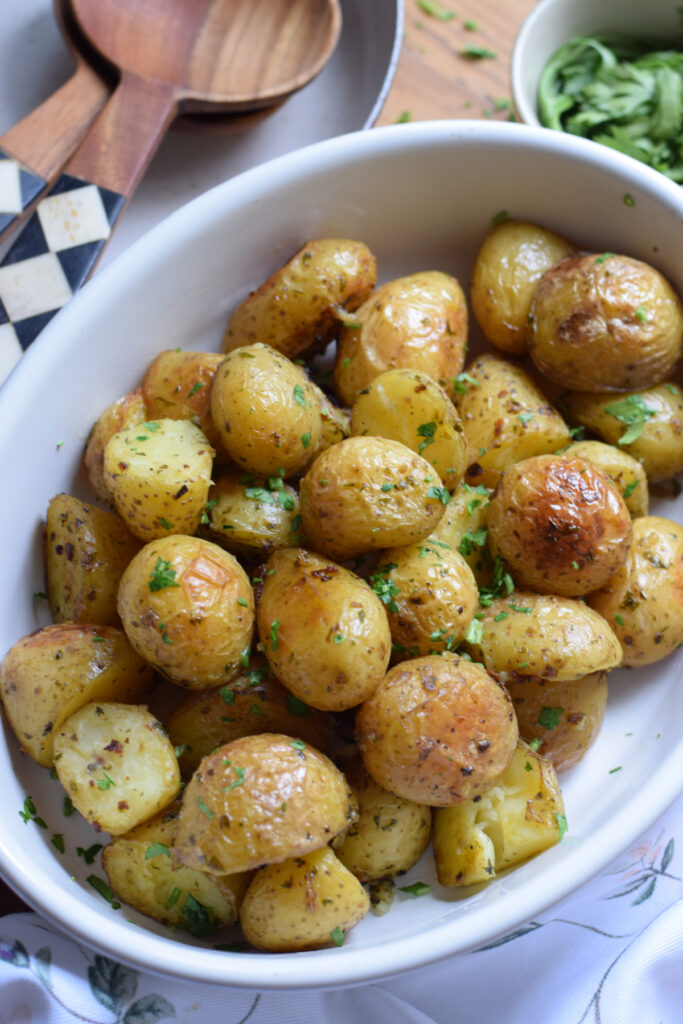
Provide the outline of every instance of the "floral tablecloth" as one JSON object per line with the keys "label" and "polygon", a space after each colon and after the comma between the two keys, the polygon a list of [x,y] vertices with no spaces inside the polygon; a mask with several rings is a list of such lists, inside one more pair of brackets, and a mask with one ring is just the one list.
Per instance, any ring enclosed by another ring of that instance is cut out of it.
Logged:
{"label": "floral tablecloth", "polygon": [[652,828],[608,868],[561,903],[488,946],[376,984],[340,990],[296,992],[258,992],[199,985],[143,974],[71,942],[34,913],[13,914],[0,919],[0,1024],[71,1024],[75,1022],[150,1024],[162,1020],[186,1024],[357,1024],[501,1024],[682,1024],[683,1013],[683,798]]}

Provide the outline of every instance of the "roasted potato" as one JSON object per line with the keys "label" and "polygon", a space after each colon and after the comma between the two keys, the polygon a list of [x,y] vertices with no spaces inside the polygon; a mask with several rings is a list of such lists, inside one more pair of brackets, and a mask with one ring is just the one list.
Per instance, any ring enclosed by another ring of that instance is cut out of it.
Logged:
{"label": "roasted potato", "polygon": [[573,443],[562,453],[571,457],[577,456],[593,463],[601,469],[622,495],[632,518],[648,514],[649,504],[649,492],[647,476],[641,464],[631,455],[614,445],[592,440],[584,440]]}
{"label": "roasted potato", "polygon": [[370,551],[420,541],[436,527],[449,500],[449,493],[427,460],[398,442],[376,437],[352,437],[320,454],[300,483],[300,496],[304,534],[312,548],[332,558],[343,561]]}
{"label": "roasted potato", "polygon": [[344,776],[327,757],[301,740],[278,734],[264,733],[238,738],[204,758],[185,789],[176,837],[171,853],[172,865],[191,867],[213,875],[229,874],[296,857],[322,847],[352,824],[358,815],[355,800]]}
{"label": "roasted potato", "polygon": [[275,552],[268,561],[257,611],[257,624],[261,646],[276,676],[297,698],[323,711],[340,711],[356,706],[373,693],[386,671],[391,653],[391,637],[386,614],[381,601],[364,580],[353,573],[321,556],[302,549],[290,548]]}
{"label": "roasted potato", "polygon": [[117,600],[118,587],[124,569],[141,547],[141,541],[132,535],[121,518],[96,506],[86,504],[67,494],[59,494],[51,500],[47,508],[45,539],[45,558],[47,594],[54,623],[70,620],[103,625],[118,625]]}
{"label": "roasted potato", "polygon": [[446,806],[464,801],[484,793],[508,764],[516,745],[518,734],[517,723],[508,694],[481,666],[446,652],[401,663],[389,671],[373,696],[362,705],[356,716],[356,738],[366,769],[380,786],[406,799],[431,806]]}
{"label": "roasted potato", "polygon": [[114,835],[120,835],[153,816],[177,797],[180,790],[180,776],[176,755],[162,724],[144,706],[106,702],[91,702],[64,720],[54,739],[54,765],[60,781],[78,811],[92,824]]}
{"label": "roasted potato", "polygon": [[358,803],[359,819],[344,833],[333,842],[333,848],[338,858],[362,883],[390,878],[408,871],[422,856],[430,842],[432,811],[427,806],[400,798],[379,786],[358,761],[351,767],[345,764],[345,773]]}
{"label": "roasted potato", "polygon": [[263,867],[258,871],[249,886],[242,905],[241,924],[246,940],[257,948],[273,952],[292,952],[342,945],[345,933],[361,920],[369,910],[369,898],[363,886],[340,861],[328,846],[281,862]]}
{"label": "roasted potato", "polygon": [[181,770],[184,778],[189,778],[204,757],[216,749],[242,736],[261,732],[282,733],[302,740],[325,753],[331,750],[333,723],[331,717],[307,705],[285,689],[272,673],[265,659],[257,656],[250,659],[246,668],[228,684],[216,689],[188,694],[173,710],[165,722],[171,740],[178,751]]}
{"label": "roasted potato", "polygon": [[466,478],[470,484],[494,487],[509,467],[529,457],[552,453],[570,443],[571,437],[568,428],[557,411],[522,368],[495,355],[484,354],[468,365],[467,371],[456,384],[459,391],[455,399],[468,443],[470,460]]}
{"label": "roasted potato", "polygon": [[588,596],[589,604],[610,623],[622,647],[624,665],[638,667],[657,662],[668,655],[683,643],[683,529],[680,524],[664,517],[644,516],[635,520],[633,526],[633,541],[626,561],[617,574],[603,587]]}
{"label": "roasted potato", "polygon": [[531,304],[528,338],[530,355],[539,370],[554,382],[577,391],[630,391],[649,387],[666,379],[680,356],[683,343],[683,310],[680,299],[665,278],[652,266],[627,256],[610,253],[582,253],[565,257],[544,273],[536,285]]}
{"label": "roasted potato", "polygon": [[487,532],[488,510],[491,491],[482,484],[472,485],[462,480],[451,495],[451,499],[438,525],[423,543],[429,546],[457,551],[465,560],[472,570],[478,585],[490,580],[492,563],[487,546]]}
{"label": "roasted potato", "polygon": [[530,308],[534,289],[541,276],[563,257],[574,251],[574,247],[564,238],[535,224],[511,219],[494,225],[485,236],[477,254],[470,287],[470,300],[473,314],[486,338],[498,349],[513,355],[523,355],[527,349],[527,331]]}
{"label": "roasted potato", "polygon": [[224,358],[214,380],[211,398],[211,414],[222,445],[234,462],[251,473],[288,477],[302,473],[315,456],[321,443],[323,426],[321,401],[303,370],[270,346],[259,343],[235,349]]}
{"label": "roasted potato", "polygon": [[154,670],[132,647],[122,631],[113,627],[68,622],[47,626],[26,636],[13,645],[3,660],[0,670],[0,685],[3,703],[8,720],[22,747],[39,764],[46,767],[52,766],[54,736],[65,720],[90,701],[141,701],[149,691],[154,679]]}
{"label": "roasted potato", "polygon": [[466,301],[460,284],[451,275],[438,271],[427,271],[396,279],[378,287],[354,314],[355,324],[344,327],[338,342],[334,374],[335,388],[343,403],[351,407],[359,393],[379,374],[389,369],[406,368],[426,373],[452,396],[453,380],[461,371],[464,363],[468,325]]}
{"label": "roasted potato", "polygon": [[169,851],[175,835],[178,808],[175,804],[114,840],[102,850],[102,863],[113,891],[120,900],[165,925],[190,931],[196,937],[204,937],[223,927],[236,923],[241,902],[252,874],[248,872],[210,878],[198,871],[188,868],[172,869]]}
{"label": "roasted potato", "polygon": [[221,354],[174,350],[164,350],[154,359],[143,378],[142,391],[148,419],[189,419],[198,426],[214,449],[220,452],[219,438],[211,417],[211,389],[216,372],[222,361]]}
{"label": "roasted potato", "polygon": [[234,473],[219,477],[210,489],[202,535],[239,557],[247,559],[265,559],[276,549],[304,542],[305,538],[301,532],[300,503],[298,493],[278,475],[268,478]]}
{"label": "roasted potato", "polygon": [[542,677],[559,682],[572,681],[584,675],[614,668],[621,663],[621,650],[613,630],[605,619],[582,601],[572,598],[532,593],[516,590],[511,595],[495,599],[482,611],[476,640],[469,639],[467,648],[472,657],[507,685],[508,678],[514,678],[516,674]]}
{"label": "roasted potato", "polygon": [[224,334],[222,346],[224,353],[255,342],[264,342],[293,359],[308,351],[324,348],[339,332],[345,311],[353,311],[368,297],[376,283],[377,271],[375,258],[365,244],[352,240],[336,238],[310,240],[282,267],[246,298],[230,317]]}
{"label": "roasted potato", "polygon": [[478,606],[478,591],[472,570],[458,551],[431,544],[427,538],[426,542],[385,550],[370,579],[386,606],[394,651],[401,657],[415,657],[455,649],[465,636]]}
{"label": "roasted potato", "polygon": [[543,679],[537,676],[508,673],[504,681],[515,708],[521,737],[528,742],[539,744],[538,753],[550,760],[557,772],[563,772],[577,764],[598,736],[604,717],[607,700],[607,672],[598,671],[574,680]]}
{"label": "roasted potato", "polygon": [[595,394],[569,393],[563,398],[571,420],[587,427],[603,441],[619,447],[640,463],[650,482],[669,479],[683,470],[683,396],[678,385],[668,382],[620,397],[606,392]]}
{"label": "roasted potato", "polygon": [[104,456],[104,476],[119,513],[131,531],[145,542],[171,534],[194,534],[198,527],[208,498],[214,452],[201,430],[188,420],[161,419],[143,423],[139,427],[117,433],[107,443]]}
{"label": "roasted potato", "polygon": [[385,437],[397,441],[423,456],[434,468],[448,489],[452,491],[464,475],[467,463],[467,444],[460,419],[446,392],[426,374],[406,369],[397,369],[380,374],[357,396],[351,411],[351,431],[352,435]]}
{"label": "roasted potato", "polygon": [[488,536],[492,553],[502,559],[519,585],[531,590],[564,596],[581,596],[603,585],[615,575],[626,559],[631,541],[631,518],[622,496],[601,470],[591,462],[576,457],[543,455],[523,460],[507,470],[491,499],[488,514]]}
{"label": "roasted potato", "polygon": [[84,464],[91,485],[97,497],[104,502],[113,505],[113,496],[104,474],[104,452],[109,439],[121,431],[134,429],[145,421],[147,414],[142,389],[138,388],[109,405],[100,416],[91,430],[84,453]]}
{"label": "roasted potato", "polygon": [[131,562],[123,574],[118,594],[118,611],[128,638],[137,651],[162,674],[180,686],[199,690],[213,687],[228,680],[239,671],[241,660],[251,641],[254,622],[254,596],[248,577],[234,557],[215,544],[203,539],[177,535],[148,543]]}
{"label": "roasted potato", "polygon": [[521,862],[557,844],[566,825],[562,796],[553,765],[520,740],[507,767],[493,785],[482,797],[436,811],[434,818],[434,848],[438,881],[445,886],[463,886],[489,881],[496,873]]}

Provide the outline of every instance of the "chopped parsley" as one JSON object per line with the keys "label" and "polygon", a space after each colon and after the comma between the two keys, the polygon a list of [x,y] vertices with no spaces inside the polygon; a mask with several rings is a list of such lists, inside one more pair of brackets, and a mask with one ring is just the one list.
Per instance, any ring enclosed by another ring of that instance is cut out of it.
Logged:
{"label": "chopped parsley", "polygon": [[451,499],[449,491],[444,487],[430,486],[426,495],[430,498],[437,498],[443,505],[447,505]]}
{"label": "chopped parsley", "polygon": [[77,855],[82,858],[87,865],[89,865],[93,863],[97,855],[102,849],[102,844],[96,843],[86,849],[79,847],[76,848]]}
{"label": "chopped parsley", "polygon": [[388,579],[388,574],[392,569],[397,568],[397,563],[388,563],[377,568],[375,572],[371,575],[369,580],[371,588],[378,597],[382,603],[386,605],[389,611],[395,614],[400,610],[394,598],[400,594],[400,590],[392,580]]}
{"label": "chopped parsley", "polygon": [[199,796],[197,800],[198,806],[201,812],[210,819],[214,819],[214,812],[210,809],[201,796]]}
{"label": "chopped parsley", "polygon": [[148,582],[148,587],[150,591],[155,592],[166,588],[175,587],[179,587],[180,584],[175,580],[176,572],[172,567],[170,562],[158,557],[155,565]]}
{"label": "chopped parsley", "polygon": [[309,709],[308,705],[293,694],[288,693],[287,698],[287,708],[290,713],[300,717],[308,717],[309,713]]}
{"label": "chopped parsley", "polygon": [[51,842],[54,847],[63,855],[65,851],[65,842],[63,834],[54,834],[51,838]]}
{"label": "chopped parsley", "polygon": [[86,880],[112,907],[114,909],[118,909],[122,906],[115,898],[114,894],[107,884],[97,876],[93,875],[89,875]]}
{"label": "chopped parsley", "polygon": [[204,382],[198,380],[189,391],[187,397],[190,398],[205,386]]}
{"label": "chopped parsley", "polygon": [[453,389],[458,394],[462,394],[466,393],[468,389],[468,385],[480,387],[480,382],[478,381],[469,374],[465,372],[462,372],[452,379]]}
{"label": "chopped parsley", "polygon": [[309,431],[301,435],[301,442],[304,448],[308,448],[311,443],[311,435]]}
{"label": "chopped parsley", "polygon": [[568,829],[568,826],[566,817],[564,814],[557,812],[556,817],[558,826],[559,836],[559,842],[561,842]]}
{"label": "chopped parsley", "polygon": [[271,643],[271,647],[273,651],[277,650],[279,646],[279,641],[278,630],[280,626],[280,620],[276,619],[271,624],[269,632],[270,636]]}
{"label": "chopped parsley", "polygon": [[561,706],[551,707],[543,706],[537,720],[539,725],[548,730],[552,730],[557,727],[564,711]]}
{"label": "chopped parsley", "polygon": [[305,398],[302,386],[298,384],[294,386],[293,393],[293,397],[295,402],[300,406],[305,409],[309,406]]}
{"label": "chopped parsley", "polygon": [[428,446],[434,443],[434,436],[437,426],[434,421],[421,424],[417,427],[417,434],[424,439],[419,444],[417,450],[420,454]]}
{"label": "chopped parsley", "polygon": [[337,926],[331,931],[330,936],[334,944],[338,947],[343,946],[344,942],[344,933],[341,928]]}
{"label": "chopped parsley", "polygon": [[109,775],[106,771],[103,771],[103,777],[96,780],[96,784],[99,789],[105,791],[109,790],[112,786],[116,786],[115,782]]}
{"label": "chopped parsley", "polygon": [[475,547],[481,548],[486,544],[488,531],[486,527],[482,527],[474,532],[469,531],[464,533],[461,539],[458,549],[459,553],[464,556],[471,554]]}
{"label": "chopped parsley", "polygon": [[407,886],[398,887],[399,891],[417,897],[422,896],[430,892],[430,886],[423,882],[419,881]]}
{"label": "chopped parsley", "polygon": [[483,637],[483,623],[474,618],[470,624],[464,638],[468,642],[474,644],[480,644]]}
{"label": "chopped parsley", "polygon": [[644,426],[648,419],[656,415],[656,410],[649,408],[645,403],[641,395],[637,394],[630,394],[620,401],[604,407],[605,412],[627,425],[627,429],[617,441],[620,446],[631,444],[641,436]]}
{"label": "chopped parsley", "polygon": [[155,841],[155,842],[150,843],[145,852],[145,861],[159,856],[166,856],[170,858],[170,848],[166,844]]}

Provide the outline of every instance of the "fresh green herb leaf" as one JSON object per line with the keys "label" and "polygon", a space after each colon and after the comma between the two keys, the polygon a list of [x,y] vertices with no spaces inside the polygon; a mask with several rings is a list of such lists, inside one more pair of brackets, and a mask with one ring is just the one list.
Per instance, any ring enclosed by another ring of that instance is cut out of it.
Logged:
{"label": "fresh green herb leaf", "polygon": [[293,694],[288,693],[287,698],[287,708],[290,713],[300,717],[308,717],[309,713],[309,706]]}
{"label": "fresh green herb leaf", "polygon": [[412,113],[408,110],[403,110],[396,119],[395,123],[399,124],[403,123],[407,123],[412,121]]}
{"label": "fresh green herb leaf", "polygon": [[153,592],[172,587],[179,587],[180,584],[175,580],[176,572],[172,567],[170,562],[158,557],[148,583],[149,590]]}
{"label": "fresh green herb leaf", "polygon": [[454,19],[456,15],[453,11],[446,9],[442,5],[431,0],[417,0],[418,7],[427,15],[436,19],[445,21]]}
{"label": "fresh green herb leaf", "polygon": [[475,645],[481,643],[483,635],[483,623],[474,618],[470,624],[464,638],[464,640]]}
{"label": "fresh green herb leaf", "polygon": [[105,791],[109,790],[112,786],[116,786],[115,782],[109,775],[106,771],[103,771],[103,777],[96,780],[96,784],[99,789]]}
{"label": "fresh green herb leaf", "polygon": [[444,487],[430,486],[427,493],[427,497],[438,499],[443,505],[447,505],[451,500],[449,491]]}
{"label": "fresh green herb leaf", "polygon": [[92,864],[102,848],[102,844],[96,843],[86,849],[79,847],[76,848],[77,855],[82,858],[87,865]]}
{"label": "fresh green herb leaf", "polygon": [[189,391],[187,397],[191,397],[205,386],[204,382],[198,380]]}
{"label": "fresh green herb leaf", "polygon": [[470,60],[491,59],[495,59],[498,55],[493,51],[483,46],[467,45],[462,51],[462,55]]}
{"label": "fresh green herb leaf", "polygon": [[339,947],[343,946],[344,942],[344,933],[341,928],[337,926],[331,931],[330,936],[335,946]]}
{"label": "fresh green herb leaf", "polygon": [[423,882],[419,881],[407,886],[398,887],[399,891],[417,897],[425,895],[430,892],[430,886]]}
{"label": "fresh green herb leaf", "polygon": [[540,712],[537,720],[539,725],[548,730],[552,730],[557,727],[564,711],[561,706],[551,707],[543,706]]}
{"label": "fresh green herb leaf", "polygon": [[156,841],[151,843],[146,849],[144,859],[147,860],[160,856],[166,856],[170,858],[170,849],[168,845]]}
{"label": "fresh green herb leaf", "polygon": [[556,817],[558,825],[559,837],[559,842],[561,842],[568,829],[568,826],[566,817],[564,814],[557,812]]}
{"label": "fresh green herb leaf", "polygon": [[86,880],[112,907],[114,909],[118,909],[122,906],[115,898],[114,894],[107,884],[97,876],[89,875]]}
{"label": "fresh green herb leaf", "polygon": [[210,819],[214,819],[214,812],[210,809],[201,796],[199,796],[197,800],[198,806],[201,812]]}
{"label": "fresh green herb leaf", "polygon": [[604,407],[605,412],[627,425],[627,429],[618,440],[618,444],[621,446],[630,444],[641,436],[644,426],[648,419],[656,415],[656,410],[648,407],[640,394],[631,394],[618,402]]}
{"label": "fresh green herb leaf", "polygon": [[459,553],[464,556],[470,555],[476,546],[481,548],[486,544],[488,532],[487,527],[483,526],[474,532],[468,531],[463,534],[458,549]]}
{"label": "fresh green herb leaf", "polygon": [[305,409],[308,408],[308,404],[305,398],[302,386],[298,384],[294,386],[293,393],[293,397],[295,402],[301,407]]}
{"label": "fresh green herb leaf", "polygon": [[301,435],[301,442],[304,448],[308,448],[311,443],[311,435],[309,431]]}
{"label": "fresh green herb leaf", "polygon": [[278,632],[280,625],[280,620],[274,620],[271,624],[269,632],[270,636],[271,643],[271,647],[273,651],[277,650],[279,645],[279,639]]}

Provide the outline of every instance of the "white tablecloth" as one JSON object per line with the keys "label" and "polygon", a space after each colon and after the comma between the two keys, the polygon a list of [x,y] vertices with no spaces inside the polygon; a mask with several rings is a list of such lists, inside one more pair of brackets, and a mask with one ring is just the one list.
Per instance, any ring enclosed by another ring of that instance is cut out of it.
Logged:
{"label": "white tablecloth", "polygon": [[139,973],[71,942],[34,914],[16,914],[0,919],[0,1024],[71,1024],[75,1022],[146,1024],[166,1020],[189,1024],[309,1024],[471,1024],[646,1024],[682,1024],[683,1013],[683,798],[644,836],[597,877],[545,913],[489,946],[376,984],[340,990],[264,993],[191,984]]}

